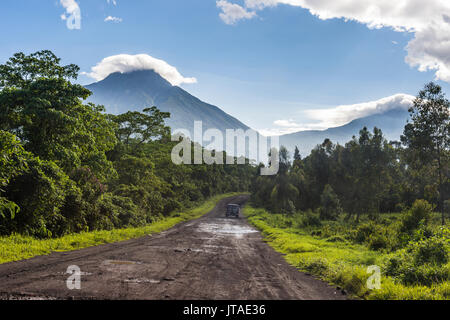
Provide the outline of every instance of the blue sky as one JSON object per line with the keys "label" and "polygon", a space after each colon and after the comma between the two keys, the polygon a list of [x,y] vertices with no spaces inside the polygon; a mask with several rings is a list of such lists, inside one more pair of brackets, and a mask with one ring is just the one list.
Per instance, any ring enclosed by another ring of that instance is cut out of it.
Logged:
{"label": "blue sky", "polygon": [[[436,10],[431,13],[421,13],[418,7],[414,22],[408,18],[393,21],[388,14],[377,12],[373,21],[368,21],[366,13],[339,6],[330,9],[331,17],[325,17],[320,6],[312,0],[252,0],[242,1],[188,0],[137,0],[131,1],[79,0],[1,0],[0,5],[1,18],[0,63],[4,63],[13,53],[20,51],[28,53],[49,48],[63,59],[63,63],[74,63],[80,66],[82,71],[88,72],[104,58],[120,54],[146,54],[166,62],[177,69],[181,75],[198,79],[196,84],[180,84],[184,89],[203,100],[216,105],[255,129],[290,130],[313,127],[320,120],[311,115],[311,110],[350,105],[374,101],[400,93],[414,95],[440,72],[438,82],[450,93],[445,65],[449,60],[436,55],[425,58],[420,49],[430,55],[431,49],[424,48],[420,37],[426,37],[428,28],[424,19],[431,19],[436,11],[436,21],[442,18],[443,1],[432,0]],[[66,11],[67,4],[73,1],[80,9],[81,24],[79,29],[69,29],[66,24],[71,11]],[[96,81],[85,75],[79,77],[79,83],[86,84]],[[370,22],[383,24],[379,29],[370,29]],[[420,72],[418,68],[434,63],[428,71]],[[405,62],[407,56],[414,58],[417,63]],[[405,49],[411,41],[415,47]],[[334,18],[333,14],[344,18]]]}

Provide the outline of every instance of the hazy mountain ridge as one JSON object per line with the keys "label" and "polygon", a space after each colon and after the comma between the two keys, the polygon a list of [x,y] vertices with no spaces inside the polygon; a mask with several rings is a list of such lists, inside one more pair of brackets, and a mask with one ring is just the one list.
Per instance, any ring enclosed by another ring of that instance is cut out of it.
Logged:
{"label": "hazy mountain ridge", "polygon": [[322,131],[318,130],[308,130],[280,136],[280,145],[286,146],[289,151],[293,152],[297,145],[302,156],[307,156],[316,145],[322,143],[327,137],[334,143],[339,143],[342,145],[351,140],[353,136],[358,136],[360,130],[365,126],[371,131],[376,127],[381,129],[387,140],[399,140],[405,126],[409,117],[408,111],[403,108],[396,108],[383,113],[356,119],[345,125],[339,127],[331,128]]}

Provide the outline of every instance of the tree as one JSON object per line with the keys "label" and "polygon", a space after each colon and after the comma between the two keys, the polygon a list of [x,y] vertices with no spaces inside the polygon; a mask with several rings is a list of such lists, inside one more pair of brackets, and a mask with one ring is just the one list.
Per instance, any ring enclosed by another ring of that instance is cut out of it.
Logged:
{"label": "tree", "polygon": [[322,144],[318,145],[314,148],[309,156],[304,159],[304,163],[306,178],[308,182],[309,206],[311,208],[316,208],[320,206],[320,196],[324,189],[325,185],[329,183],[331,167],[330,157],[334,151],[335,145],[327,137]]}
{"label": "tree", "polygon": [[336,220],[338,216],[342,211],[341,205],[338,197],[331,186],[328,183],[325,187],[323,192],[321,196],[320,218],[326,220]]}
{"label": "tree", "polygon": [[81,103],[92,93],[81,85],[71,83],[70,79],[77,79],[79,68],[74,65],[61,66],[59,58],[49,51],[40,51],[29,55],[17,53],[5,64],[0,66],[0,128],[16,135],[23,144],[25,149],[44,160],[53,161],[67,173],[79,167],[87,164],[91,165],[97,174],[105,176],[112,174],[112,165],[106,160],[105,152],[112,149],[116,142],[112,125],[102,113],[105,108],[89,104]]}
{"label": "tree", "polygon": [[276,211],[280,211],[284,213],[294,213],[295,209],[294,203],[295,199],[299,196],[299,192],[297,188],[290,182],[289,171],[291,165],[289,159],[289,154],[287,150],[284,146],[281,146],[279,152],[279,171],[275,178],[275,184],[272,190],[270,198],[272,203],[272,207]]}
{"label": "tree", "polygon": [[[419,93],[414,101],[413,105],[409,110],[412,122],[407,124],[404,129],[404,133],[401,139],[402,143],[414,151],[414,156],[423,163],[432,162],[436,163],[438,174],[439,204],[442,215],[442,224],[445,225],[444,202],[446,196],[444,193],[444,179],[448,179],[448,166],[450,158],[449,152],[450,146],[450,102],[446,99],[441,87],[433,82],[429,82]],[[444,172],[447,173],[444,177]]]}
{"label": "tree", "polygon": [[154,106],[149,108],[144,108],[143,113],[139,112],[132,112],[130,111],[117,116],[109,115],[118,126],[116,133],[118,140],[120,141],[129,149],[131,145],[133,150],[135,150],[143,144],[149,142],[153,139],[160,139],[169,136],[170,132],[170,128],[165,125],[164,120],[170,117],[170,113],[162,112]]}
{"label": "tree", "polygon": [[9,200],[3,196],[5,189],[13,178],[28,170],[28,162],[32,159],[32,155],[24,150],[17,138],[13,135],[7,132],[0,130],[0,218],[6,218],[6,213],[9,213],[12,220],[21,208],[14,202]]}
{"label": "tree", "polygon": [[294,161],[301,161],[301,156],[299,151],[298,146],[295,146],[294,157]]}
{"label": "tree", "polygon": [[5,65],[0,65],[0,89],[9,88],[23,88],[35,81],[39,79],[48,77],[54,79],[62,79],[69,80],[78,76],[79,67],[73,64],[65,66],[59,66],[61,59],[57,57],[49,50],[43,50],[27,55],[21,52],[14,54]]}

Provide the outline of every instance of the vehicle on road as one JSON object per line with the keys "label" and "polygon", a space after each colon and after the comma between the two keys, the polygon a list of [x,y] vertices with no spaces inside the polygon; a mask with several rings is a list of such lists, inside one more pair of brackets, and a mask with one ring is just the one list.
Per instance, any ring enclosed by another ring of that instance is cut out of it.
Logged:
{"label": "vehicle on road", "polygon": [[240,205],[236,204],[228,204],[227,207],[226,211],[226,215],[227,219],[229,217],[239,218],[240,210]]}

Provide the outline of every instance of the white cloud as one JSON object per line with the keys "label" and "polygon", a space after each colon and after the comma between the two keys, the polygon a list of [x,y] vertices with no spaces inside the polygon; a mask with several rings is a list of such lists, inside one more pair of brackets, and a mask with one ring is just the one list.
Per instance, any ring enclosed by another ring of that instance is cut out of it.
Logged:
{"label": "white cloud", "polygon": [[107,22],[121,23],[123,20],[124,19],[117,17],[109,16],[105,18],[104,21]]}
{"label": "white cloud", "polygon": [[410,95],[402,94],[397,94],[392,96],[380,99],[380,100],[356,104],[350,105],[342,105],[329,109],[316,109],[306,110],[305,113],[309,119],[319,121],[313,125],[318,129],[323,129],[341,126],[346,124],[356,119],[376,114],[384,113],[390,110],[400,108],[406,110],[411,106],[415,97]]}
{"label": "white cloud", "polygon": [[300,124],[292,119],[286,120],[277,120],[273,122],[275,127],[269,128],[259,129],[258,132],[264,136],[278,136],[297,132],[307,130],[317,129],[319,126],[312,124]]}
{"label": "white cloud", "polygon": [[288,119],[290,120],[278,120],[274,121],[274,124],[281,127],[285,127],[287,128],[292,127],[296,127],[301,126],[296,123],[295,123],[293,119]]}
{"label": "white cloud", "polygon": [[117,4],[116,0],[107,0],[108,5],[109,4],[113,4],[115,7]]}
{"label": "white cloud", "polygon": [[[260,10],[282,4],[300,7],[308,10],[320,19],[324,20],[336,18],[355,21],[365,24],[372,29],[388,27],[398,32],[409,32],[414,33],[415,37],[407,46],[408,56],[404,59],[410,66],[417,67],[419,71],[434,71],[437,79],[450,82],[450,1],[444,0],[351,0],[245,0],[245,7],[241,10]],[[234,22],[240,20],[236,18]]]}
{"label": "white cloud", "polygon": [[301,123],[292,119],[284,120],[278,120],[274,121],[274,127],[261,129],[257,130],[264,136],[276,136],[308,130],[322,130],[342,126],[356,119],[377,114],[381,114],[394,109],[402,109],[407,110],[412,104],[415,97],[407,94],[397,94],[392,96],[384,98],[374,101],[349,105],[342,105],[326,109],[312,109],[304,111],[306,121]]}
{"label": "white cloud", "polygon": [[173,85],[179,85],[185,83],[189,84],[197,82],[196,78],[186,78],[181,75],[176,68],[170,65],[166,62],[162,60],[154,58],[146,54],[131,55],[125,54],[119,54],[121,55],[116,55],[105,58],[95,66],[91,68],[91,72],[89,73],[84,72],[83,74],[88,76],[98,81],[102,80],[112,73],[119,72],[124,73],[141,70],[152,70],[156,72]]}
{"label": "white cloud", "polygon": [[61,19],[66,22],[67,28],[70,29],[81,29],[81,12],[80,8],[78,4],[75,0],[60,0],[61,5],[66,9],[65,13],[61,15]]}
{"label": "white cloud", "polygon": [[223,11],[219,15],[222,20],[227,24],[231,25],[236,23],[238,21],[244,19],[251,19],[257,16],[254,11],[248,11],[241,6],[240,5],[231,3],[225,0],[220,0],[216,2],[217,7]]}

